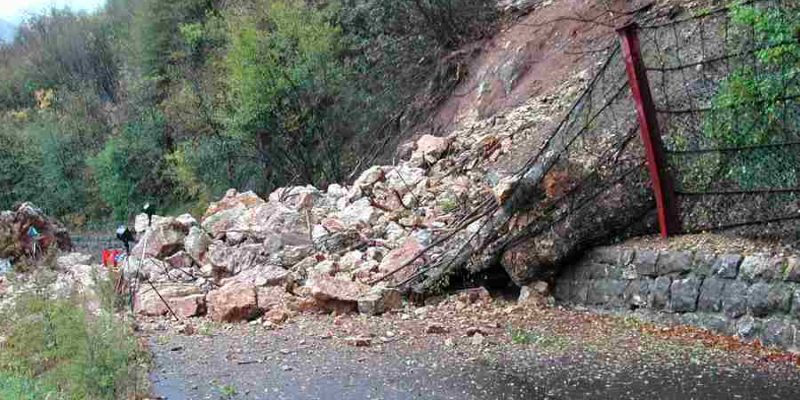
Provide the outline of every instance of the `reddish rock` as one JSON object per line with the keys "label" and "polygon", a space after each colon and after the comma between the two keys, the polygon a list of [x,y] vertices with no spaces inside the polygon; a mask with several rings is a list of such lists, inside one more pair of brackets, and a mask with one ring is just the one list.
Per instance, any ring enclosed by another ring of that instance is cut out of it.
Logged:
{"label": "reddish rock", "polygon": [[361,296],[367,293],[370,287],[360,283],[347,280],[336,279],[327,275],[312,275],[307,282],[307,286],[310,294],[316,301],[316,308],[339,314],[346,314],[358,311],[358,301]]}
{"label": "reddish rock", "polygon": [[[399,247],[389,252],[382,260],[379,267],[379,272],[383,274],[390,273],[408,262],[419,254],[424,248],[415,238],[410,237]],[[415,273],[420,266],[425,263],[421,256],[413,263],[391,277],[390,282],[398,283],[403,281]]]}
{"label": "reddish rock", "polygon": [[170,299],[169,302],[170,306],[179,318],[184,318],[195,317],[204,315],[206,310],[205,298],[205,294],[198,294],[189,296]]}
{"label": "reddish rock", "polygon": [[423,135],[416,143],[416,150],[412,153],[411,161],[413,164],[420,165],[424,163],[433,163],[440,159],[448,150],[452,141],[450,138],[444,137],[438,137],[430,135]]}
{"label": "reddish rock", "polygon": [[336,218],[324,218],[320,223],[327,232],[335,232],[344,231],[346,228],[343,222]]}
{"label": "reddish rock", "polygon": [[238,282],[260,287],[277,286],[285,289],[293,280],[289,271],[280,267],[268,264],[262,264],[253,266],[246,270],[230,278],[223,279],[223,285],[232,282]]}
{"label": "reddish rock", "polygon": [[493,193],[498,205],[503,205],[512,195],[519,182],[519,177],[503,177],[499,182],[493,189]]}
{"label": "reddish rock", "polygon": [[71,251],[72,244],[67,229],[55,220],[45,215],[43,211],[30,203],[23,203],[14,211],[4,211],[0,213],[0,258],[21,258],[31,247],[31,241],[27,234],[30,227],[34,227],[39,233],[38,247],[45,251],[53,246],[62,251]]}
{"label": "reddish rock", "polygon": [[258,287],[256,290],[258,305],[259,308],[266,311],[278,308],[282,308],[291,302],[293,296],[282,287]]}
{"label": "reddish rock", "polygon": [[220,201],[211,203],[202,218],[204,220],[212,215],[228,210],[236,208],[244,208],[246,209],[265,204],[266,202],[251,191],[239,193],[234,189],[229,189]]}
{"label": "reddish rock", "polygon": [[301,313],[313,313],[325,311],[325,309],[321,306],[317,300],[312,297],[297,297],[288,299],[287,304],[287,309]]}
{"label": "reddish rock", "polygon": [[459,294],[458,299],[463,302],[471,304],[480,301],[486,303],[492,300],[491,296],[487,289],[483,287],[473,288],[467,289],[463,291]]}
{"label": "reddish rock", "polygon": [[263,319],[277,325],[283,323],[289,319],[289,315],[288,311],[282,308],[276,308],[269,311],[264,314]]}
{"label": "reddish rock", "polygon": [[301,210],[310,210],[314,205],[314,194],[309,192],[304,192],[299,195],[297,201],[297,208]]}
{"label": "reddish rock", "polygon": [[148,285],[143,285],[137,294],[134,301],[134,310],[137,314],[149,316],[163,316],[170,313],[167,307],[158,295],[159,294],[164,298],[178,317],[185,318],[204,315],[205,311],[205,296],[199,288],[193,285],[187,284],[159,284],[155,286],[158,291],[158,294]]}
{"label": "reddish rock", "polygon": [[143,257],[164,258],[174,254],[183,247],[184,240],[189,230],[173,218],[162,218],[158,224],[154,223],[146,232],[131,251],[132,255],[138,257]]}
{"label": "reddish rock", "polygon": [[311,295],[318,300],[325,302],[330,300],[356,303],[361,296],[369,291],[369,286],[355,282],[336,279],[327,275],[313,275],[307,284],[310,289]]}
{"label": "reddish rock", "polygon": [[256,292],[256,288],[252,285],[237,282],[233,282],[209,293],[207,297],[208,305],[208,312],[212,320],[219,322],[231,322],[248,321],[256,318],[261,314],[261,310],[258,305]]}
{"label": "reddish rock", "polygon": [[163,260],[172,268],[187,270],[192,267],[192,259],[187,253],[183,251],[179,251],[179,252]]}

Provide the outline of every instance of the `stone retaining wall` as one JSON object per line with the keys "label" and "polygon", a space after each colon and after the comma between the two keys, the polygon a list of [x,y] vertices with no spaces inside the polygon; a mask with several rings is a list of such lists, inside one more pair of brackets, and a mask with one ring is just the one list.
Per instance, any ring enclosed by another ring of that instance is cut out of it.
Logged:
{"label": "stone retaining wall", "polygon": [[720,333],[739,336],[746,341],[758,339],[763,343],[794,350],[800,347],[800,256],[719,254],[685,251],[653,251],[616,246],[595,249],[563,273],[556,282],[555,297],[560,302],[620,310],[656,311],[659,319],[701,327]]}

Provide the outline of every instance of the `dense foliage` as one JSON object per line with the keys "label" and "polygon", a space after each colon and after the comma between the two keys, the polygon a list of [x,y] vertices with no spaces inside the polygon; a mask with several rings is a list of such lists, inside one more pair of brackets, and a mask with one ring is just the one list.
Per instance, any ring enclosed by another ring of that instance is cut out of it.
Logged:
{"label": "dense foliage", "polygon": [[111,282],[103,281],[102,285],[105,289],[102,311],[95,315],[87,312],[81,303],[83,299],[79,295],[66,299],[52,299],[43,273],[38,275],[37,290],[17,299],[15,307],[0,314],[5,322],[0,328],[0,335],[5,339],[0,346],[0,398],[29,400],[48,399],[110,399],[138,398],[148,387],[146,380],[147,355],[140,346],[131,328],[122,323],[113,313]]}
{"label": "dense foliage", "polygon": [[796,146],[769,146],[784,143],[793,143],[799,141],[800,129],[796,124],[798,111],[796,99],[800,92],[800,1],[784,1],[781,7],[762,8],[748,3],[738,3],[731,8],[730,15],[733,22],[730,54],[742,54],[744,59],[721,84],[719,91],[713,99],[712,110],[705,122],[704,135],[719,149],[744,149],[734,157],[724,157],[720,155],[710,160],[702,174],[703,180],[708,181],[715,175],[709,172],[710,166],[720,170],[724,178],[731,179],[744,189],[797,187],[800,182],[799,158]]}
{"label": "dense foliage", "polygon": [[145,201],[156,202],[162,209],[198,207],[230,187],[267,193],[278,185],[311,183],[319,185],[349,179],[354,171],[385,155],[409,129],[423,122],[427,111],[445,96],[463,76],[465,59],[458,48],[491,32],[496,21],[493,0],[250,0],[230,2],[215,0],[110,0],[101,11],[91,14],[57,10],[28,19],[12,44],[0,45],[0,159],[0,208],[8,208],[16,201],[33,201],[73,224],[127,218]]}

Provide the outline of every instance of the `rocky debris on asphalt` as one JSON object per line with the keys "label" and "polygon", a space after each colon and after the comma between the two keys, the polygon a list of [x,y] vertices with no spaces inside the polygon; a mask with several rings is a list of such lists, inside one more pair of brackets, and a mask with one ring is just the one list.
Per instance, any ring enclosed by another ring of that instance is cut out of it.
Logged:
{"label": "rocky debris on asphalt", "polygon": [[[280,187],[264,199],[252,192],[239,192],[231,188],[219,201],[211,203],[199,221],[188,215],[174,217],[140,215],[135,218],[138,240],[124,268],[126,278],[148,280],[158,286],[195,286],[193,294],[181,296],[169,294],[167,303],[179,302],[182,314],[198,315],[206,312],[213,320],[230,322],[252,320],[262,316],[273,324],[282,322],[292,314],[263,308],[260,292],[264,288],[283,291],[284,305],[295,311],[350,312],[378,315],[402,308],[404,284],[425,273],[423,267],[446,252],[453,244],[432,245],[438,233],[457,226],[476,207],[490,199],[498,179],[487,180],[487,143],[513,140],[513,135],[473,134],[459,133],[445,137],[424,135],[411,144],[407,158],[394,166],[374,166],[367,169],[349,186],[334,184],[323,190],[310,186]],[[139,314],[164,315],[164,307],[155,304],[145,285],[140,285]],[[453,235],[456,243],[466,240],[470,233],[466,230]],[[469,294],[471,301],[488,298],[488,293]]]}
{"label": "rocky debris on asphalt", "polygon": [[34,264],[36,267],[22,273],[15,273],[13,279],[0,275],[0,312],[14,306],[16,299],[27,294],[44,293],[52,299],[80,299],[87,311],[95,314],[101,310],[101,285],[108,285],[109,275],[107,269],[98,264],[93,264],[91,256],[79,253],[65,253],[56,257],[52,263]]}

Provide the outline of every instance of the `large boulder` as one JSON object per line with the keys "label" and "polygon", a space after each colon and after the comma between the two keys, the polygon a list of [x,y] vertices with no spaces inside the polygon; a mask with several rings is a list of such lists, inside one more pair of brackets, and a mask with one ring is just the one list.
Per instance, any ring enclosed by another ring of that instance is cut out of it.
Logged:
{"label": "large boulder", "polygon": [[154,222],[149,229],[147,229],[131,252],[135,257],[146,257],[165,258],[175,253],[183,248],[185,238],[188,232],[188,228],[173,218],[160,218],[157,223]]}
{"label": "large boulder", "polygon": [[309,235],[309,228],[305,215],[298,210],[279,202],[269,202],[248,200],[230,208],[223,208],[219,211],[214,213],[207,212],[202,222],[203,229],[216,239],[225,239],[230,241],[234,244],[249,239],[253,241],[262,241],[271,235],[287,233],[293,233]]}
{"label": "large boulder", "polygon": [[369,292],[358,299],[358,307],[359,313],[369,315],[379,315],[392,310],[398,309],[402,307],[402,294],[398,290],[381,286],[376,286],[369,290]]}
{"label": "large boulder", "polygon": [[[401,246],[389,252],[382,260],[378,269],[381,274],[386,274],[391,273],[416,257],[425,247],[414,237],[408,237]],[[421,258],[416,260],[410,265],[403,268],[400,272],[396,273],[390,278],[390,282],[400,283],[415,273],[420,266],[424,264],[424,260]]]}
{"label": "large boulder", "polygon": [[212,242],[211,238],[199,227],[194,226],[190,228],[188,233],[184,240],[184,248],[187,254],[198,264],[204,264],[206,253]]}
{"label": "large boulder", "polygon": [[362,198],[348,205],[340,214],[340,219],[347,227],[364,227],[374,224],[380,216],[380,211],[371,205],[370,200],[366,198]]}
{"label": "large boulder", "polygon": [[122,269],[124,276],[128,279],[142,279],[154,281],[162,281],[168,279],[167,275],[171,268],[169,264],[159,259],[151,257],[141,258],[131,255],[127,260]]}
{"label": "large boulder", "polygon": [[258,305],[256,287],[251,284],[233,281],[217,289],[212,291],[207,295],[208,313],[212,320],[219,322],[233,322],[248,321],[256,318],[261,315],[263,311]]}
{"label": "large boulder", "polygon": [[153,316],[163,316],[169,314],[169,310],[164,302],[165,300],[178,317],[183,318],[202,316],[205,312],[205,296],[199,287],[189,284],[162,283],[154,285],[156,290],[148,285],[142,285],[137,294],[134,303],[134,310],[138,315]]}
{"label": "large boulder", "polygon": [[341,279],[337,279],[329,275],[313,274],[306,282],[307,290],[315,300],[318,308],[330,311],[335,311],[340,313],[353,312],[358,311],[358,302],[361,297],[368,293],[370,287],[360,283],[348,280]]}
{"label": "large boulder", "polygon": [[435,163],[437,161],[447,152],[452,142],[452,138],[444,137],[438,137],[430,135],[423,135],[416,143],[416,149],[412,154],[410,161],[411,164],[417,166],[421,166]]}
{"label": "large boulder", "polygon": [[258,264],[232,277],[223,280],[221,284],[226,285],[231,282],[237,282],[260,287],[267,287],[274,286],[286,288],[293,282],[293,278],[290,272],[278,266],[267,264]]}
{"label": "large boulder", "polygon": [[260,244],[248,244],[237,247],[230,247],[221,242],[217,242],[210,245],[206,257],[206,262],[210,264],[214,267],[215,274],[219,277],[231,276],[236,275],[257,265],[264,264],[268,261],[268,257],[264,253],[264,247]]}

